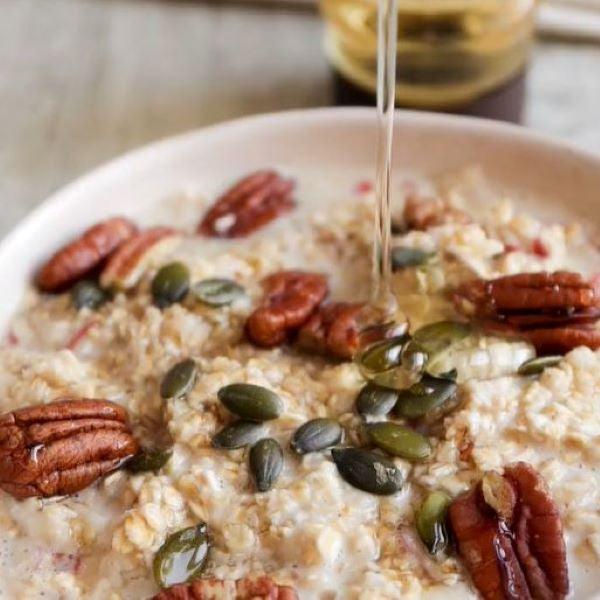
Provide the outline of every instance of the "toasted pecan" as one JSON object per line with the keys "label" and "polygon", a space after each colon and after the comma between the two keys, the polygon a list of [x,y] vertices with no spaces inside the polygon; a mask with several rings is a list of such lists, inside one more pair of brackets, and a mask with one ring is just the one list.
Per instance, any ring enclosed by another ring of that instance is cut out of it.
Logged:
{"label": "toasted pecan", "polygon": [[471,218],[463,211],[453,206],[448,202],[440,198],[423,198],[412,195],[408,197],[405,202],[403,216],[407,228],[423,231],[433,227],[451,223],[460,224],[467,224],[472,222]]}
{"label": "toasted pecan", "polygon": [[101,274],[100,281],[102,286],[106,288],[115,287],[119,289],[127,289],[136,285],[149,261],[158,253],[171,247],[171,242],[177,239],[178,233],[174,228],[158,226],[139,232],[122,245],[109,259]]}
{"label": "toasted pecan", "polygon": [[577,273],[558,271],[559,272],[524,273],[503,277],[488,281],[477,279],[460,286],[453,296],[458,310],[480,321],[485,328],[493,332],[511,334],[524,338],[531,342],[540,354],[564,353],[582,344],[593,349],[600,347],[600,330],[593,325],[600,319],[600,298],[598,288]]}
{"label": "toasted pecan", "polygon": [[263,281],[265,295],[261,304],[248,318],[246,324],[246,332],[249,340],[261,347],[271,347],[284,343],[290,334],[298,330],[310,317],[328,293],[328,287],[326,277],[320,274],[297,271],[282,271],[271,275]]}
{"label": "toasted pecan", "polygon": [[121,407],[105,400],[85,399],[59,399],[51,403],[34,406],[0,415],[0,488],[18,498],[34,496],[42,497],[71,494],[83,489],[100,477],[115,469],[138,451],[138,445],[127,424],[127,412]]}
{"label": "toasted pecan", "polygon": [[152,600],[208,600],[212,599],[227,600],[298,600],[298,595],[292,587],[276,585],[270,577],[263,576],[256,578],[246,578],[235,581],[231,580],[199,579],[190,583],[173,586],[158,593]]}
{"label": "toasted pecan", "polygon": [[558,508],[551,495],[545,481],[530,464],[519,462],[505,468],[505,476],[517,489],[521,510],[516,528],[516,544],[518,553],[534,598],[563,599],[569,592],[569,580],[563,529]]}
{"label": "toasted pecan", "polygon": [[97,268],[126,240],[136,233],[137,229],[135,225],[128,220],[120,217],[115,217],[97,224],[87,230],[78,238],[72,241],[55,253],[40,269],[36,279],[38,287],[43,291],[50,292],[62,291],[86,276]]}
{"label": "toasted pecan", "polygon": [[233,238],[246,236],[267,224],[279,216],[292,210],[296,206],[292,194],[294,187],[294,182],[284,178],[274,171],[266,170],[252,173],[236,183],[232,188],[219,197],[205,215],[198,227],[198,233],[212,237]]}
{"label": "toasted pecan", "polygon": [[449,509],[449,520],[456,539],[459,553],[478,591],[485,600],[520,600],[524,599],[561,600],[566,597],[569,589],[568,569],[562,526],[558,509],[552,498],[542,477],[528,464],[520,462],[506,467],[503,479],[507,490],[495,495],[503,500],[499,503],[506,509],[512,508],[512,514],[498,514],[496,502],[493,507],[486,503],[481,483],[455,499]]}
{"label": "toasted pecan", "polygon": [[359,316],[364,306],[362,303],[332,302],[321,306],[299,330],[297,342],[299,347],[307,351],[318,353],[345,360],[351,359],[360,347],[360,333],[358,323]]}
{"label": "toasted pecan", "polygon": [[585,346],[593,350],[600,349],[600,328],[593,326],[581,326],[569,326],[553,328],[546,328],[530,329],[520,332],[519,335],[531,343],[540,355],[564,354],[579,346]]}

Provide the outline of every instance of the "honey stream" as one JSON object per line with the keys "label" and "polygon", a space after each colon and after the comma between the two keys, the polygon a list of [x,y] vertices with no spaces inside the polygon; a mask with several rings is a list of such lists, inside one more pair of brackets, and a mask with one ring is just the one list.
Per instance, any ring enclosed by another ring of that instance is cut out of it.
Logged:
{"label": "honey stream", "polygon": [[371,313],[370,320],[379,322],[392,321],[399,323],[406,321],[405,317],[400,311],[391,284],[392,267],[391,260],[391,196],[390,192],[393,142],[396,81],[396,54],[398,18],[398,0],[378,0],[377,114],[376,198],[373,252]]}

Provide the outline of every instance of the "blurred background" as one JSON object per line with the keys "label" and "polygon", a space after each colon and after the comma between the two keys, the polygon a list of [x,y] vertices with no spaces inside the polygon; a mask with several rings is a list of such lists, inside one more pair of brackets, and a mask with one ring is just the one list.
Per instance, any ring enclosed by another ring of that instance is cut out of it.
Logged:
{"label": "blurred background", "polygon": [[[374,104],[376,0],[221,0],[212,2],[164,0],[2,0],[0,35],[0,236],[50,193],[92,167],[127,150],[156,139],[231,118],[260,112],[340,104]],[[398,97],[402,106],[475,114],[515,121],[600,153],[600,0],[494,0],[399,0]]]}

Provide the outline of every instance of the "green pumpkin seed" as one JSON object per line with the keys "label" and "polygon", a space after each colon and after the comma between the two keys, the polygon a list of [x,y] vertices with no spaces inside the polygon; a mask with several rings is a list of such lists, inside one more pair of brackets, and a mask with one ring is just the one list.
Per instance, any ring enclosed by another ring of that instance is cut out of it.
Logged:
{"label": "green pumpkin seed", "polygon": [[229,305],[246,294],[244,288],[235,282],[228,279],[214,278],[201,281],[194,284],[192,290],[196,299],[205,304],[214,307]]}
{"label": "green pumpkin seed", "polygon": [[225,406],[229,410],[240,418],[253,421],[264,421],[278,418],[284,408],[281,400],[277,394],[270,390],[261,386],[250,384],[240,383],[238,384],[231,384],[222,388],[218,392],[218,398]]}
{"label": "green pumpkin seed", "polygon": [[172,449],[144,449],[126,463],[126,469],[132,473],[138,473],[150,471],[158,471],[168,462],[172,455]]}
{"label": "green pumpkin seed", "polygon": [[422,346],[413,339],[406,343],[401,352],[401,366],[407,371],[416,375],[421,375],[425,369],[428,359],[428,354]]}
{"label": "green pumpkin seed", "polygon": [[468,324],[451,321],[442,321],[426,325],[418,329],[413,335],[413,339],[432,357],[444,351],[454,344],[460,341],[470,334],[472,330]]}
{"label": "green pumpkin seed", "polygon": [[297,429],[291,441],[291,448],[298,454],[303,454],[320,451],[334,446],[340,443],[343,437],[343,429],[337,421],[327,418],[317,418],[307,422]]}
{"label": "green pumpkin seed", "polygon": [[426,374],[421,381],[398,393],[398,401],[393,411],[398,415],[408,419],[424,418],[429,422],[436,420],[456,405],[452,401],[456,396],[457,384],[450,379],[436,377]]}
{"label": "green pumpkin seed", "polygon": [[458,374],[458,372],[456,368],[452,368],[451,370],[435,375],[437,378],[450,380],[456,382]]}
{"label": "green pumpkin seed", "polygon": [[394,247],[391,252],[392,268],[394,272],[409,267],[420,266],[430,262],[435,255],[435,252],[422,251],[421,249],[408,247]]}
{"label": "green pumpkin seed", "polygon": [[202,522],[195,526],[184,529],[170,535],[155,555],[153,563],[153,571],[156,582],[160,587],[164,588],[196,579],[201,573],[206,563],[210,545],[208,537],[206,524]]}
{"label": "green pumpkin seed", "polygon": [[367,431],[372,441],[375,445],[389,454],[407,459],[411,461],[421,461],[429,458],[432,452],[431,445],[426,437],[411,429],[401,424],[389,422],[378,422],[367,425]]}
{"label": "green pumpkin seed", "polygon": [[193,359],[187,359],[175,365],[167,372],[162,381],[160,389],[160,394],[163,399],[176,398],[181,398],[188,394],[193,388],[195,384],[197,373],[197,365]]}
{"label": "green pumpkin seed", "polygon": [[561,356],[544,356],[533,358],[522,363],[518,370],[518,374],[526,376],[531,375],[536,375],[542,373],[547,368],[556,366],[565,358]]}
{"label": "green pumpkin seed", "polygon": [[451,500],[447,494],[441,491],[435,491],[430,493],[417,511],[415,521],[418,534],[431,553],[434,554],[445,549],[447,546],[449,538],[446,526],[446,513]]}
{"label": "green pumpkin seed", "polygon": [[356,448],[334,448],[331,452],[334,461],[342,478],[354,487],[366,492],[379,495],[392,495],[401,489],[403,484],[402,472],[397,468],[393,462],[380,454]]}
{"label": "green pumpkin seed", "polygon": [[89,280],[85,280],[77,283],[71,290],[71,299],[74,306],[77,310],[84,308],[88,308],[93,310],[97,309],[109,299],[109,294],[99,286],[96,282]]}
{"label": "green pumpkin seed", "polygon": [[358,326],[359,332],[359,347],[361,351],[370,347],[376,343],[400,337],[406,334],[408,329],[408,324],[405,320],[404,322],[389,321],[370,323],[371,318],[367,310],[361,317],[364,322],[359,322]]}
{"label": "green pumpkin seed", "polygon": [[400,367],[381,373],[376,374],[372,377],[371,381],[375,384],[381,387],[388,388],[396,392],[403,390],[412,385],[420,379],[420,373],[416,372],[412,372],[400,366]]}
{"label": "green pumpkin seed", "polygon": [[356,361],[361,372],[365,378],[370,379],[377,374],[390,370],[396,367],[400,366],[403,347],[409,341],[409,336],[405,335],[401,335],[390,339],[381,341],[371,345],[357,355]]}
{"label": "green pumpkin seed", "polygon": [[227,450],[243,448],[243,447],[254,444],[261,438],[264,433],[264,427],[260,424],[250,421],[236,421],[223,429],[214,436],[212,442],[213,447]]}
{"label": "green pumpkin seed", "polygon": [[265,492],[271,489],[281,473],[283,466],[283,452],[281,447],[277,441],[271,438],[267,438],[259,441],[251,448],[249,455],[249,466],[257,488],[258,492]]}
{"label": "green pumpkin seed", "polygon": [[360,415],[367,416],[385,416],[390,412],[396,403],[397,399],[397,391],[381,386],[369,381],[360,391],[356,401],[356,408]]}
{"label": "green pumpkin seed", "polygon": [[190,284],[190,274],[187,266],[180,262],[174,262],[161,267],[154,277],[151,287],[152,294],[155,305],[161,308],[165,308],[184,299],[189,290]]}

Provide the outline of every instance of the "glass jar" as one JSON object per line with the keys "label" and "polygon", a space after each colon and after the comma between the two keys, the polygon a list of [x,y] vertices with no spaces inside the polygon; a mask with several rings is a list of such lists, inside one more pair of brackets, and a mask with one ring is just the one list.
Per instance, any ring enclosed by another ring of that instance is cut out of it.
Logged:
{"label": "glass jar", "polygon": [[[465,112],[519,121],[524,95],[523,77],[530,49],[534,24],[535,0],[399,0],[397,60],[397,85],[396,96],[398,105],[420,109]],[[327,23],[326,50],[331,63],[339,76],[340,92],[351,98],[353,90],[366,99],[374,97],[376,87],[377,37],[377,0],[320,0],[320,7]]]}

